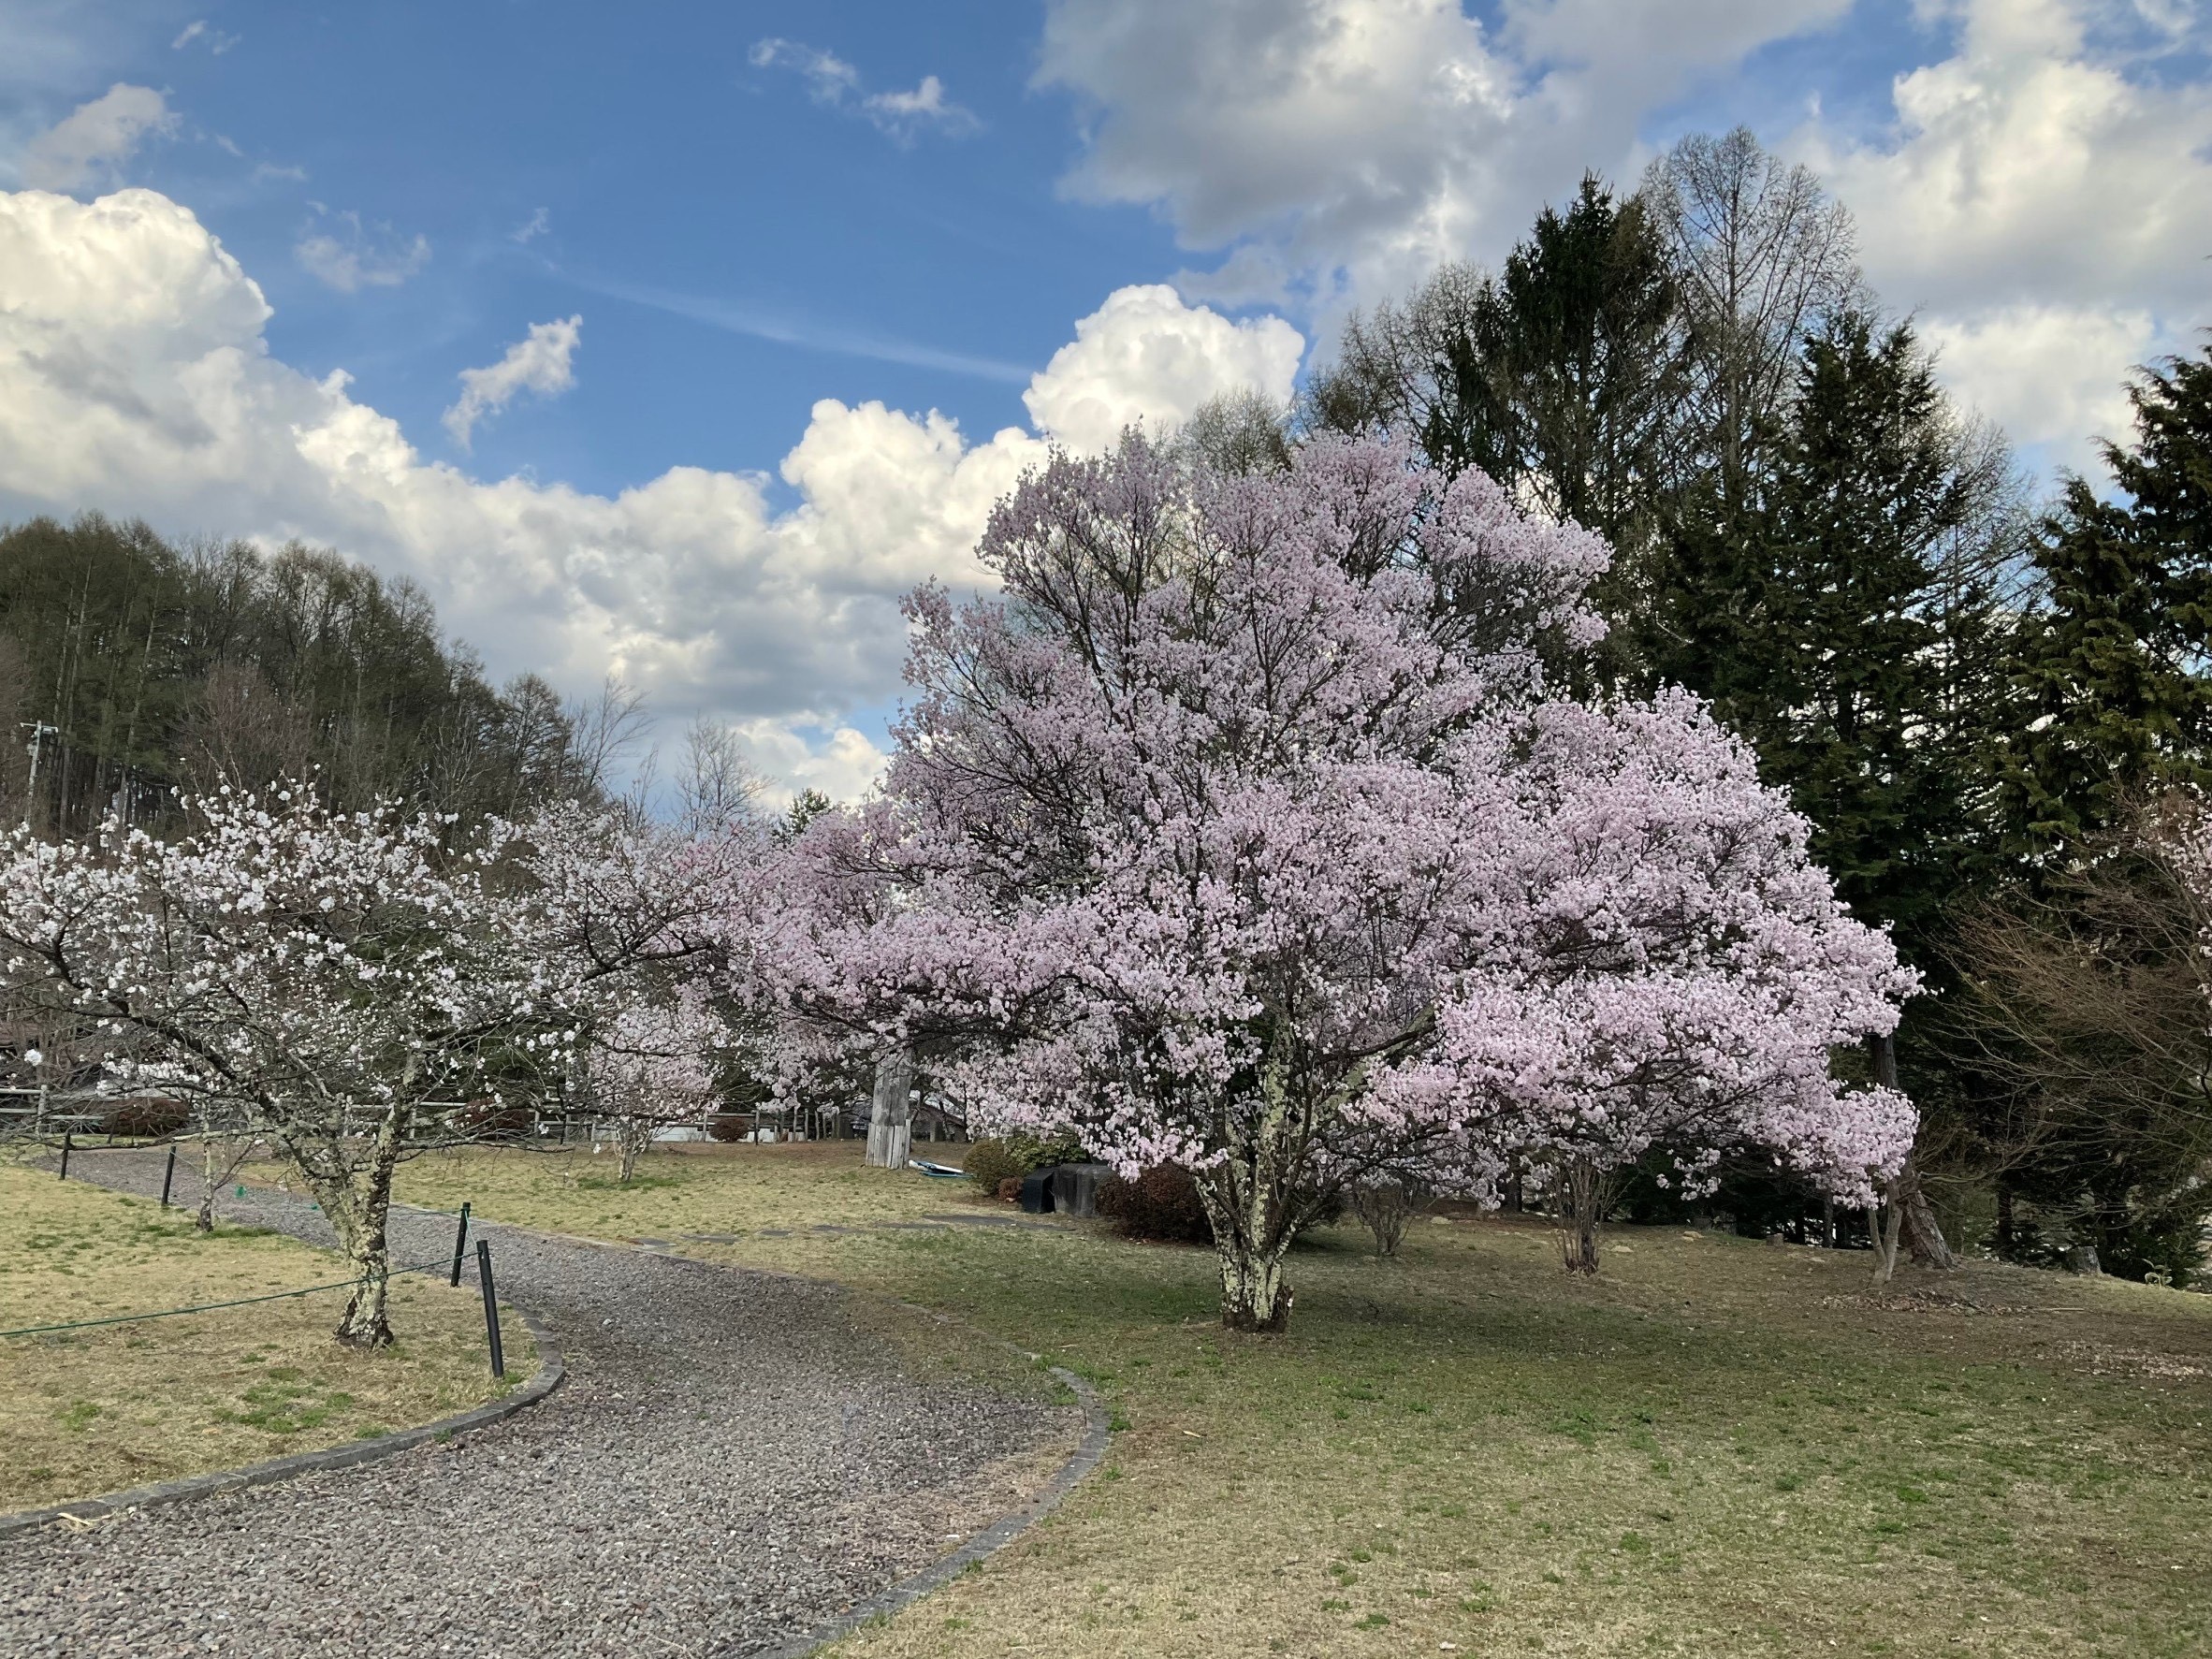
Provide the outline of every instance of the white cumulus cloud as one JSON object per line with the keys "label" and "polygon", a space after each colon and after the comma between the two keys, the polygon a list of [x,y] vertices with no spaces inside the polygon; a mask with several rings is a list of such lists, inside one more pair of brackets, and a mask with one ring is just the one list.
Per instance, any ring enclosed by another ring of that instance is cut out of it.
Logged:
{"label": "white cumulus cloud", "polygon": [[109,181],[149,138],[170,136],[180,124],[161,93],[154,89],[118,82],[97,98],[84,104],[30,143],[22,165],[22,181],[31,187],[66,192]]}
{"label": "white cumulus cloud", "polygon": [[[946,415],[822,400],[779,468],[797,503],[778,511],[761,474],[683,466],[610,496],[518,475],[486,481],[419,454],[394,420],[353,397],[343,372],[313,379],[270,355],[264,332],[272,313],[259,287],[185,207],[139,188],[82,203],[49,193],[0,194],[0,521],[92,509],[145,517],[167,531],[316,541],[420,584],[452,631],[479,648],[496,677],[531,668],[575,693],[616,673],[665,710],[698,710],[742,725],[750,752],[788,781],[848,793],[877,763],[853,720],[895,699],[906,642],[896,598],[925,576],[970,587],[985,579],[971,552],[994,502],[1047,453],[1045,438],[1013,428],[973,442]],[[1161,290],[1113,295],[1032,386],[1040,415],[1068,443],[1087,442],[1125,416],[1172,420],[1214,390],[1282,383],[1296,338],[1182,307]],[[1173,342],[1157,356],[1142,348],[1147,327]]]}
{"label": "white cumulus cloud", "polygon": [[1871,280],[1891,305],[1921,311],[1927,336],[1943,347],[1946,379],[2024,442],[2047,444],[2059,460],[2092,464],[2091,434],[2125,432],[2126,404],[2119,386],[2131,366],[2156,353],[2185,348],[2212,313],[2212,88],[2198,75],[2165,73],[2212,45],[2192,17],[2165,18],[2089,0],[1938,0],[1926,9],[1954,33],[1953,54],[1897,77],[1889,130],[1856,138],[1812,124],[1795,141],[1858,217],[1862,257]]}
{"label": "white cumulus cloud", "polygon": [[1084,109],[1084,153],[1064,184],[1079,199],[1155,205],[1187,248],[1231,252],[1216,270],[1182,279],[1186,291],[1242,301],[1309,294],[1323,310],[1339,292],[1364,302],[1406,289],[1445,258],[1501,255],[1545,200],[1565,195],[1588,166],[1621,174],[1634,162],[1643,116],[1768,42],[1831,22],[1850,7],[1841,0],[1504,0],[1494,30],[1449,0],[1050,0],[1037,83],[1071,92]]}
{"label": "white cumulus cloud", "polygon": [[1111,447],[1125,426],[1140,420],[1170,424],[1185,420],[1211,397],[1230,389],[1252,389],[1278,405],[1289,400],[1304,342],[1292,326],[1273,315],[1235,323],[1204,307],[1187,307],[1169,285],[1146,285],[1119,289],[1099,310],[1078,323],[1076,341],[1060,348],[1025,394],[1025,403],[1037,426],[1079,451]]}
{"label": "white cumulus cloud", "polygon": [[503,409],[524,390],[550,397],[574,386],[573,357],[579,340],[581,314],[556,321],[531,325],[526,337],[509,347],[498,364],[465,370],[459,374],[462,395],[443,415],[444,425],[462,449],[469,449],[476,422]]}
{"label": "white cumulus cloud", "polygon": [[[1489,9],[1444,0],[1050,0],[1036,81],[1077,98],[1084,147],[1063,187],[1078,199],[1144,205],[1163,214],[1184,247],[1216,257],[1175,280],[1186,297],[1292,306],[1331,337],[1346,308],[1404,293],[1445,259],[1501,257],[1544,201],[1564,198],[1586,167],[1632,184],[1649,153],[1643,136],[1689,95],[1732,84],[1739,102],[1788,91],[1742,80],[1762,47],[1875,23],[1861,0],[1501,0]],[[1918,313],[1953,387],[2056,460],[2090,460],[2088,434],[2120,410],[2119,383],[2143,356],[2186,348],[2212,314],[2212,87],[2202,68],[2212,44],[2204,7],[2163,0],[1914,0],[1902,41],[1922,60],[1894,80],[1890,121],[1870,131],[1819,116],[1770,140],[1818,168],[1858,218],[1867,273],[1891,308]]]}
{"label": "white cumulus cloud", "polygon": [[386,224],[366,226],[358,212],[348,211],[322,216],[331,228],[308,231],[295,246],[295,255],[303,268],[337,292],[352,294],[364,287],[398,286],[418,273],[432,255],[428,238],[418,233],[410,240]]}
{"label": "white cumulus cloud", "polygon": [[789,806],[800,792],[811,787],[834,801],[852,801],[866,795],[880,779],[889,755],[868,736],[850,726],[840,725],[809,735],[792,722],[764,720],[737,722],[733,728],[747,760],[766,784],[763,792],[766,804],[779,808]]}

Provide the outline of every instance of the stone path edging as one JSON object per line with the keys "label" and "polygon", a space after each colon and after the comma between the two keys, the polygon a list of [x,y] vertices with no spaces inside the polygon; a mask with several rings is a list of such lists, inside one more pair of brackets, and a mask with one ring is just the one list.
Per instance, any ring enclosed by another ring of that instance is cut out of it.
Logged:
{"label": "stone path edging", "polygon": [[537,1343],[540,1364],[534,1375],[520,1388],[501,1398],[418,1427],[310,1452],[296,1453],[233,1469],[202,1474],[33,1510],[0,1516],[0,1538],[67,1519],[97,1521],[133,1509],[151,1507],[288,1479],[307,1473],[355,1466],[392,1456],[424,1443],[482,1429],[540,1402],[558,1388],[567,1373],[559,1345],[530,1314],[510,1304]]}

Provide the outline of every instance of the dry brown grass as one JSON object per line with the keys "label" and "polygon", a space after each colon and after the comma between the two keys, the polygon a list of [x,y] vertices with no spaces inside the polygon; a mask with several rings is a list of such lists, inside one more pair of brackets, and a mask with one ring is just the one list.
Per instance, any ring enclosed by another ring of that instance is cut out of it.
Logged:
{"label": "dry brown grass", "polygon": [[[58,1503],[396,1431],[464,1409],[502,1391],[488,1375],[481,1304],[475,1291],[413,1275],[394,1282],[393,1322],[401,1341],[389,1351],[363,1356],[331,1340],[342,1291],[222,1311],[0,1342],[0,1513]],[[21,1168],[0,1167],[0,1330],[214,1302],[343,1278],[336,1257],[278,1234],[231,1229],[199,1236],[184,1215],[136,1199]],[[534,1370],[534,1343],[511,1313],[502,1323],[511,1385]]]}
{"label": "dry brown grass", "polygon": [[915,1175],[860,1170],[857,1149],[834,1145],[654,1155],[651,1186],[619,1196],[576,1185],[574,1162],[473,1154],[403,1172],[405,1196],[566,1230],[661,1237],[706,1258],[804,1272],[941,1308],[1095,1376],[1123,1420],[1110,1463],[1052,1521],[946,1590],[839,1649],[847,1659],[953,1659],[1507,1654],[2176,1656],[2211,1652],[2212,1299],[2109,1281],[2083,1281],[1981,1263],[1874,1290],[1866,1258],[1659,1229],[1612,1229],[1597,1281],[1567,1279],[1547,1228],[1495,1219],[1417,1224],[1400,1262],[1376,1261],[1349,1230],[1294,1258],[1298,1314],[1285,1338],[1239,1338],[1217,1328],[1206,1252],[1126,1244],[1086,1227],[910,1230],[889,1224],[984,1207]]}

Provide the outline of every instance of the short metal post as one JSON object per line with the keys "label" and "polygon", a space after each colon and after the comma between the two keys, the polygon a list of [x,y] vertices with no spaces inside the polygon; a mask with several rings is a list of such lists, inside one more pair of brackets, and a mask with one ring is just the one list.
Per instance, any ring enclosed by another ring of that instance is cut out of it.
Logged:
{"label": "short metal post", "polygon": [[65,1181],[68,1170],[68,1162],[71,1150],[71,1130],[65,1129],[60,1164],[59,1179]]}
{"label": "short metal post", "polygon": [[458,1287],[462,1268],[469,1227],[470,1212],[470,1203],[464,1201],[459,1213],[459,1222],[454,1246],[449,1285]]}
{"label": "short metal post", "polygon": [[488,1241],[480,1239],[476,1246],[478,1270],[486,1318],[492,1375],[502,1380],[505,1375],[496,1292]]}
{"label": "short metal post", "polygon": [[177,1159],[176,1148],[172,1145],[168,1151],[160,1201],[161,1208],[168,1207],[171,1188]]}

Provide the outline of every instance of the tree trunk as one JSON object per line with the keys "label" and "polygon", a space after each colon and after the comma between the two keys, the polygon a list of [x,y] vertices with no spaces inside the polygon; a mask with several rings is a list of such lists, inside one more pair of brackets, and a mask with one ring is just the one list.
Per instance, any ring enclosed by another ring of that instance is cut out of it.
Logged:
{"label": "tree trunk", "polygon": [[386,1238],[391,1186],[406,1115],[404,1108],[394,1107],[384,1115],[371,1140],[365,1165],[348,1169],[342,1152],[322,1167],[342,1173],[321,1173],[294,1155],[336,1233],[341,1249],[354,1273],[356,1284],[335,1334],[340,1343],[361,1348],[379,1348],[394,1341],[386,1312],[390,1266]]}
{"label": "tree trunk", "polygon": [[1562,1231],[1563,1264],[1569,1273],[1595,1274],[1599,1268],[1597,1230],[1602,1215],[1607,1181],[1604,1174],[1588,1157],[1575,1157],[1559,1173],[1554,1203]]}
{"label": "tree trunk", "polygon": [[1278,1333],[1287,1329],[1295,1296],[1283,1271],[1282,1252],[1254,1252],[1216,1244],[1222,1285],[1222,1323],[1230,1329],[1256,1333]]}
{"label": "tree trunk", "polygon": [[653,1121],[646,1118],[625,1116],[617,1120],[617,1138],[619,1156],[618,1182],[627,1186],[633,1178],[639,1158],[648,1145],[655,1127]]}
{"label": "tree trunk", "polygon": [[911,1155],[910,1092],[913,1086],[914,1068],[911,1059],[900,1053],[880,1057],[877,1065],[866,1161],[868,1166],[904,1170]]}
{"label": "tree trunk", "polygon": [[1909,1157],[1901,1175],[1902,1242],[1914,1263],[1936,1271],[1954,1270],[1957,1262],[1944,1237],[1922,1185],[1916,1166]]}
{"label": "tree trunk", "polygon": [[220,1165],[212,1140],[202,1142],[203,1156],[202,1180],[203,1198],[195,1219],[196,1230],[202,1232],[212,1232],[214,1225],[214,1207],[226,1173]]}
{"label": "tree trunk", "polygon": [[1996,1190],[1996,1221],[1994,1244],[1995,1251],[2000,1259],[2008,1261],[2015,1259],[2016,1251],[2016,1221],[2015,1210],[2015,1195],[2010,1186],[2001,1181]]}
{"label": "tree trunk", "polygon": [[1898,1179],[1894,1177],[1889,1185],[1889,1201],[1877,1211],[1870,1211],[1870,1234],[1874,1255],[1873,1281],[1878,1284],[1886,1284],[1893,1278],[1899,1255],[1903,1220],[1903,1207],[1898,1201]]}
{"label": "tree trunk", "polygon": [[1221,1286],[1220,1317],[1226,1328],[1251,1332],[1273,1333],[1287,1329],[1294,1295],[1282,1269],[1292,1231],[1285,1213],[1286,1181],[1262,1146],[1243,1158],[1230,1157],[1200,1174],[1196,1185],[1215,1238]]}

